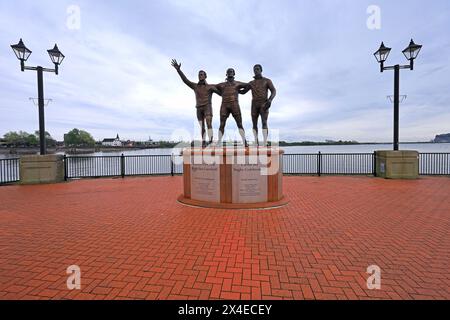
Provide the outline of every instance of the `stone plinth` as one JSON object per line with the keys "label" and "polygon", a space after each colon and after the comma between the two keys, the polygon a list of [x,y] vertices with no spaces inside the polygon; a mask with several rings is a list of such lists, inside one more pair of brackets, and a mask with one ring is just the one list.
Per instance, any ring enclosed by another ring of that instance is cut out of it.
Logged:
{"label": "stone plinth", "polygon": [[204,207],[225,208],[240,208],[245,209],[275,207],[288,204],[283,195],[282,184],[282,163],[281,158],[284,151],[277,148],[252,147],[248,148],[239,147],[235,148],[218,147],[216,148],[187,148],[183,150],[183,177],[184,193],[179,197],[179,201],[186,204]]}
{"label": "stone plinth", "polygon": [[379,177],[391,179],[417,179],[419,175],[419,155],[417,151],[405,150],[398,151],[386,150],[382,150],[380,151],[376,151],[376,176]]}
{"label": "stone plinth", "polygon": [[64,181],[64,164],[63,155],[26,155],[20,157],[20,184],[32,184],[55,183]]}

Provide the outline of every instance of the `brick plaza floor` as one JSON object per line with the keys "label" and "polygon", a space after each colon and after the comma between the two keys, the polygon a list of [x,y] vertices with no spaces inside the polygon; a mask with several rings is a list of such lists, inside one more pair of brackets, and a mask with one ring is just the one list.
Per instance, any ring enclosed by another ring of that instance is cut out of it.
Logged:
{"label": "brick plaza floor", "polygon": [[[53,185],[0,187],[0,299],[380,299],[450,299],[450,177],[425,177],[412,181],[386,180],[368,177],[284,177],[285,194],[290,201],[288,206],[271,210],[227,210],[191,208],[175,202],[182,189],[182,178],[178,176],[113,179],[82,180]],[[81,269],[81,290],[68,290],[66,268],[77,264]],[[381,290],[368,290],[366,282],[369,275],[366,270],[369,265],[378,265],[381,269]]]}

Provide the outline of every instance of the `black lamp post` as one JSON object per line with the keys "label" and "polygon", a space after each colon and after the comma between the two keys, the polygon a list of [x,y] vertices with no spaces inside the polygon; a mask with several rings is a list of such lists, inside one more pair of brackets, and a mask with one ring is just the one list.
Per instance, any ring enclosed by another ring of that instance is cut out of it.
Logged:
{"label": "black lamp post", "polygon": [[20,60],[21,66],[21,71],[30,70],[37,71],[38,89],[39,124],[40,148],[40,155],[46,155],[45,129],[44,106],[43,72],[53,72],[58,75],[58,68],[60,64],[61,64],[65,57],[59,50],[56,44],[53,49],[47,50],[50,57],[55,66],[55,69],[50,69],[39,66],[35,67],[31,67],[25,66],[25,63],[31,54],[33,52],[27,48],[23,42],[21,38],[19,43],[11,46],[16,56]]}
{"label": "black lamp post", "polygon": [[399,93],[400,69],[407,69],[414,70],[414,61],[418,55],[423,45],[416,45],[412,39],[408,47],[402,51],[406,58],[410,61],[410,65],[397,65],[384,67],[384,63],[387,59],[392,48],[385,47],[384,43],[382,42],[380,47],[374,54],[375,57],[380,64],[380,72],[383,72],[385,70],[394,70],[394,144],[394,150],[399,150],[399,102],[400,104]]}

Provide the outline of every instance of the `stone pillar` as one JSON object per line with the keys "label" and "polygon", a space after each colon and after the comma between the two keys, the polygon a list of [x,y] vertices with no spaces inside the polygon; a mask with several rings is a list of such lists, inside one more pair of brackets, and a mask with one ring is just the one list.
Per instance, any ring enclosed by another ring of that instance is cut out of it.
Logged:
{"label": "stone pillar", "polygon": [[29,155],[21,156],[20,161],[20,184],[35,184],[56,183],[64,181],[64,155],[53,155]]}
{"label": "stone pillar", "polygon": [[393,151],[391,150],[381,150],[376,152],[376,176],[389,179],[417,179],[419,175],[419,156],[418,151],[406,150]]}

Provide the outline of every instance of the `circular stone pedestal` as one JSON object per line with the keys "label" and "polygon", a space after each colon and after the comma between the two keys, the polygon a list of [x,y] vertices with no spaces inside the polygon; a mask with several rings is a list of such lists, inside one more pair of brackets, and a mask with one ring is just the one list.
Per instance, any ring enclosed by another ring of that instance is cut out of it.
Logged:
{"label": "circular stone pedestal", "polygon": [[239,209],[251,209],[278,207],[288,204],[283,195],[282,182],[282,157],[283,151],[278,148],[252,147],[245,148],[241,147],[213,147],[211,148],[187,148],[183,150],[183,169],[184,192],[178,199],[181,203],[194,206],[214,208]]}

